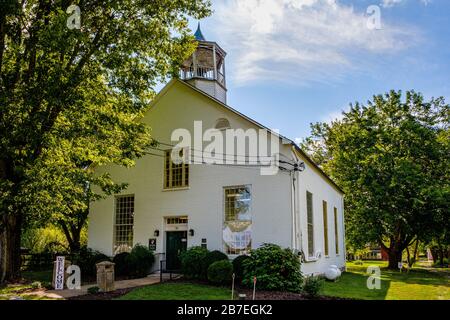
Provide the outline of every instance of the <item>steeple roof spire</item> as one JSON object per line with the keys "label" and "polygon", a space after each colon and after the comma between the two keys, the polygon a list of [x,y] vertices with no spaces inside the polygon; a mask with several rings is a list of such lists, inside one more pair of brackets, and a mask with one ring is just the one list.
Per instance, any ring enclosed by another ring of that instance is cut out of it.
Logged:
{"label": "steeple roof spire", "polygon": [[204,35],[203,35],[200,27],[200,23],[199,21],[197,30],[194,35],[196,39],[196,40],[201,41],[206,41]]}

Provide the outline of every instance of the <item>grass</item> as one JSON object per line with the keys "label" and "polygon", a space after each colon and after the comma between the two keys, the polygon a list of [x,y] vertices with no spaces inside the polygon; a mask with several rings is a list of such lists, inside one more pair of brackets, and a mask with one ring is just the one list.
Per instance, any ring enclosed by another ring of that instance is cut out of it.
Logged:
{"label": "grass", "polygon": [[[414,268],[408,273],[402,273],[385,269],[388,263],[377,261],[367,261],[362,265],[356,265],[353,263],[347,263],[347,270],[337,282],[326,282],[322,291],[323,295],[335,297],[360,299],[369,300],[450,300],[450,269],[429,269],[421,267]],[[368,274],[365,274],[369,265],[381,267],[381,290],[369,290],[367,287]]]}
{"label": "grass", "polygon": [[173,283],[165,283],[138,288],[119,298],[119,300],[194,300],[231,300],[231,290],[227,288],[216,287],[207,285],[179,282]]}
{"label": "grass", "polygon": [[19,285],[10,285],[5,287],[1,287],[0,290],[0,300],[9,300],[12,298],[20,298],[26,300],[49,300],[49,298],[37,295],[29,294],[25,294],[28,292],[34,290],[32,286],[33,285],[27,284]]}
{"label": "grass", "polygon": [[44,297],[28,293],[37,289],[31,284],[34,282],[39,282],[44,285],[51,283],[52,274],[52,270],[47,270],[45,271],[28,271],[22,272],[22,276],[26,282],[18,284],[0,287],[0,300],[8,300],[12,298],[21,298],[27,300],[41,300],[45,299],[48,300],[49,298]]}

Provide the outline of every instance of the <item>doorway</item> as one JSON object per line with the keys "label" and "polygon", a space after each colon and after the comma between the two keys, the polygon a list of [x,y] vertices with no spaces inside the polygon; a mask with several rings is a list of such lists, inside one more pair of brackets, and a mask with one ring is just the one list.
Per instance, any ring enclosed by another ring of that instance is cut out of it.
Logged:
{"label": "doorway", "polygon": [[181,265],[180,254],[187,250],[187,231],[166,231],[166,269],[172,271],[177,271],[181,269]]}

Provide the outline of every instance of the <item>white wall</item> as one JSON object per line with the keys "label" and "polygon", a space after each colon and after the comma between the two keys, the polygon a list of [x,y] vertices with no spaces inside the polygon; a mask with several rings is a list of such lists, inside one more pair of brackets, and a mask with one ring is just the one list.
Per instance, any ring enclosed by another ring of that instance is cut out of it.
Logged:
{"label": "white wall", "polygon": [[[299,174],[298,190],[300,213],[299,225],[301,236],[300,241],[305,255],[308,256],[307,210],[306,195],[307,190],[313,194],[313,218],[314,240],[314,251],[322,251],[322,257],[316,260],[307,258],[308,262],[304,263],[301,270],[306,274],[319,273],[324,273],[330,265],[336,265],[341,268],[345,266],[345,253],[344,232],[342,199],[343,195],[327,182],[323,176],[319,175],[317,170],[306,162],[306,170]],[[327,201],[328,227],[328,241],[329,255],[325,257],[325,250],[323,208],[323,201]],[[334,212],[334,207],[337,207],[338,217],[338,236],[339,254],[336,254],[335,245]]]}
{"label": "white wall", "polygon": [[[188,236],[188,247],[200,245],[202,237],[207,239],[208,249],[223,250],[222,237],[222,230],[224,211],[224,186],[252,185],[252,213],[253,217],[252,234],[252,247],[257,248],[263,243],[275,243],[284,247],[292,247],[291,177],[288,173],[282,172],[274,176],[261,176],[259,169],[198,165],[191,165],[189,189],[174,191],[163,191],[163,158],[149,155],[138,160],[134,168],[128,169],[116,166],[110,166],[98,169],[99,173],[106,171],[118,182],[126,182],[130,185],[123,195],[135,194],[134,244],[147,244],[149,239],[154,237],[154,231],[159,230],[160,234],[157,240],[157,252],[164,252],[164,217],[188,215],[189,221],[188,229],[195,230],[195,236]],[[204,130],[214,127],[216,120],[220,118],[228,118],[232,128],[257,128],[255,125],[235,114],[176,80],[159,98],[156,103],[143,120],[152,128],[152,136],[159,141],[169,143],[172,131],[177,128],[185,128],[193,132],[193,120],[203,120]],[[322,199],[328,201],[330,258],[323,257],[315,262],[305,263],[302,268],[305,273],[324,272],[331,263],[342,267],[345,262],[341,201],[343,196],[312,167],[307,164],[307,169],[299,175],[297,185],[299,213],[297,218],[299,222],[298,229],[302,236],[297,239],[307,254],[306,203],[306,190],[313,192],[316,249],[323,251]],[[88,247],[113,255],[114,197],[91,204]],[[335,205],[338,209],[339,217],[340,254],[337,258],[334,251],[334,226],[333,209]],[[290,145],[283,145],[281,151],[285,155],[291,154]]]}
{"label": "white wall", "polygon": [[[135,194],[135,210],[134,243],[148,244],[148,238],[154,238],[154,230],[161,230],[157,243],[157,252],[164,252],[164,217],[187,215],[189,219],[189,229],[194,229],[195,235],[188,238],[188,247],[201,244],[201,238],[207,238],[208,248],[222,250],[222,230],[224,210],[224,186],[252,185],[252,213],[253,217],[252,234],[252,245],[255,249],[265,242],[272,242],[287,247],[291,244],[290,180],[288,174],[284,173],[273,176],[261,176],[259,168],[242,168],[200,165],[191,165],[189,186],[187,190],[169,191],[163,190],[163,158],[152,156],[146,156],[139,160],[134,168],[128,169],[115,166],[100,168],[99,172],[107,170],[116,181],[130,183],[123,195]],[[192,130],[194,120],[203,120],[204,129],[214,127],[216,120],[225,117],[230,121],[232,128],[240,128],[247,129],[255,126],[191,89],[176,83],[173,88],[159,100],[156,106],[149,112],[144,121],[151,127],[153,137],[159,141],[169,143],[172,131],[176,128],[185,128]],[[107,199],[93,203],[91,207],[89,230],[89,246],[111,255],[113,245],[114,197],[108,197]]]}

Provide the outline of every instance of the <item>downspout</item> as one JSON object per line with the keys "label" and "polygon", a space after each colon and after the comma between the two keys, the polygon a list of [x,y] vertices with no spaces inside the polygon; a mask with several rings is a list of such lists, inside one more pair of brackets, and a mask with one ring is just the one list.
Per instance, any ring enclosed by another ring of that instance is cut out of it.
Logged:
{"label": "downspout", "polygon": [[295,206],[295,171],[290,171],[290,175],[291,193],[291,217],[292,221],[291,232],[291,246],[292,250],[298,249],[296,247],[296,227]]}
{"label": "downspout", "polygon": [[344,195],[342,195],[341,200],[341,207],[342,219],[341,217],[342,222],[343,230],[342,228],[343,239],[342,241],[343,245],[344,263],[345,271],[347,270],[346,267],[347,257],[346,252],[347,254],[346,247],[346,235],[345,231],[346,231],[345,225],[344,210]]}
{"label": "downspout", "polygon": [[[299,219],[300,219],[298,207],[298,197],[297,190],[298,176],[298,171],[294,170],[290,171],[291,179],[291,194],[292,216],[292,249],[295,250],[302,251],[299,242],[299,236],[298,232],[299,228]],[[299,160],[296,155],[294,149],[293,152],[294,162],[298,162]]]}

